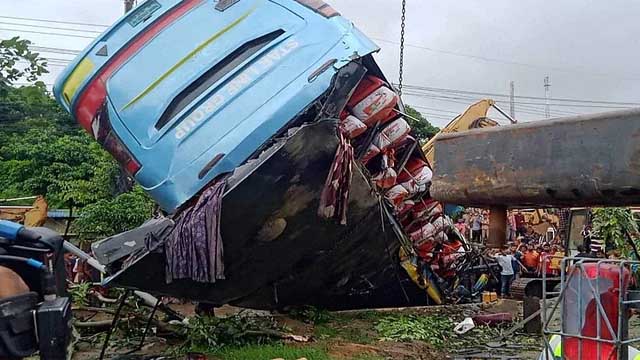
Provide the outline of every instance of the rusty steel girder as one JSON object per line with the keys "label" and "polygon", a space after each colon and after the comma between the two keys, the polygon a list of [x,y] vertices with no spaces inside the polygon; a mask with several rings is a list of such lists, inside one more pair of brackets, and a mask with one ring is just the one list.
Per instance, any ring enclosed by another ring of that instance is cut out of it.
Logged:
{"label": "rusty steel girder", "polygon": [[628,110],[547,120],[502,127],[475,130],[459,133],[438,135],[435,147],[434,178],[431,193],[434,198],[447,203],[478,206],[502,205],[509,206],[627,206],[640,204],[640,109]]}

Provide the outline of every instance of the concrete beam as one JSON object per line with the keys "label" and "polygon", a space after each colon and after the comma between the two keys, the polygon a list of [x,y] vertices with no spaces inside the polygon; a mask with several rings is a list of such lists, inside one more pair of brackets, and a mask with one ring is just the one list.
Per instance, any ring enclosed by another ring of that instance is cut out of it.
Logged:
{"label": "concrete beam", "polygon": [[431,189],[431,194],[435,199],[448,203],[481,207],[500,206],[550,206],[557,207],[580,206],[627,206],[640,204],[640,108],[622,111],[555,119],[494,128],[474,130],[460,133],[439,135],[435,144],[434,180]]}

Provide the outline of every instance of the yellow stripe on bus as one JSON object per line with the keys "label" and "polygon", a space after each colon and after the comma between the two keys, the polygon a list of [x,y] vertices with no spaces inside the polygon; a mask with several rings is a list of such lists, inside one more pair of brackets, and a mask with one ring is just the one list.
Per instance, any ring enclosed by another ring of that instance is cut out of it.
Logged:
{"label": "yellow stripe on bus", "polygon": [[65,83],[63,87],[62,92],[64,99],[68,105],[71,105],[71,102],[75,95],[80,85],[93,70],[94,66],[93,62],[88,58],[84,58],[76,67],[71,74]]}
{"label": "yellow stripe on bus", "polygon": [[155,88],[170,75],[199,52],[230,30],[239,24],[249,16],[255,10],[255,6],[234,21],[200,44],[193,50],[175,64],[145,89],[122,108],[124,110],[144,97]]}

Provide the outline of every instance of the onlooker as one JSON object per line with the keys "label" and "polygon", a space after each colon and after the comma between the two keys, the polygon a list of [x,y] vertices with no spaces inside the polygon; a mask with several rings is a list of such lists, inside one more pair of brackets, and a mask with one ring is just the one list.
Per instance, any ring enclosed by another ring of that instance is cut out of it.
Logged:
{"label": "onlooker", "polygon": [[596,236],[592,234],[591,236],[590,247],[592,257],[597,258],[604,258],[606,257],[604,253],[605,248],[605,244],[603,239]]}
{"label": "onlooker", "polygon": [[526,242],[531,243],[537,242],[538,241],[540,237],[535,231],[533,227],[534,226],[528,225],[526,228],[524,236],[526,240]]}
{"label": "onlooker", "polygon": [[483,210],[482,215],[482,239],[485,244],[488,239],[489,233],[489,223],[490,215],[488,210]]}
{"label": "onlooker", "polygon": [[549,244],[548,243],[544,243],[542,248],[541,257],[541,265],[539,270],[539,274],[542,276],[543,272],[548,276],[553,276],[553,270],[551,266],[551,262],[553,253],[551,248]]}
{"label": "onlooker", "polygon": [[513,279],[514,273],[512,266],[512,262],[514,258],[510,252],[510,248],[507,246],[496,254],[495,253],[494,257],[501,268],[501,284],[500,295],[503,297],[510,297],[510,293],[511,283]]}
{"label": "onlooker", "polygon": [[522,257],[522,261],[526,268],[527,272],[534,274],[536,273],[540,264],[540,254],[533,245],[528,245],[526,250]]}
{"label": "onlooker", "polygon": [[520,250],[520,246],[513,244],[515,245],[511,245],[511,249],[510,250],[513,257],[512,264],[512,268],[514,273],[513,280],[515,280],[518,278],[521,271],[522,265],[521,261],[523,254]]}
{"label": "onlooker", "polygon": [[517,235],[522,236],[524,236],[526,228],[525,227],[525,218],[523,214],[522,214],[520,210],[518,210],[514,216],[514,219],[516,227]]}
{"label": "onlooker", "polygon": [[472,241],[476,243],[480,243],[481,241],[482,229],[482,225],[483,219],[481,214],[477,213],[472,217],[472,225],[471,229],[472,235]]}
{"label": "onlooker", "polygon": [[511,211],[508,212],[507,223],[507,241],[512,242],[517,240],[517,236],[516,234],[517,228],[515,218],[515,214]]}
{"label": "onlooker", "polygon": [[468,238],[468,229],[467,224],[465,224],[464,220],[461,216],[461,219],[460,217],[455,225],[456,229],[466,238]]}
{"label": "onlooker", "polygon": [[591,253],[585,251],[585,247],[582,245],[578,245],[577,248],[578,254],[574,257],[579,258],[589,258],[591,257]]}
{"label": "onlooker", "polygon": [[560,274],[562,259],[564,258],[565,254],[562,247],[557,245],[553,247],[552,255],[553,257],[549,260],[552,273],[555,276],[559,276]]}
{"label": "onlooker", "polygon": [[571,210],[568,208],[561,208],[558,213],[559,223],[558,230],[558,234],[561,236],[560,241],[563,243],[567,241],[567,237],[570,223],[569,225],[571,214]]}

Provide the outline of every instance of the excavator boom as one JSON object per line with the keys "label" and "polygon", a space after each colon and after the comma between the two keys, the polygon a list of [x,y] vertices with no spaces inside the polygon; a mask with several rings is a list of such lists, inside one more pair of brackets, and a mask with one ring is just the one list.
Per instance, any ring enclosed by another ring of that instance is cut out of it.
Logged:
{"label": "excavator boom", "polygon": [[[439,134],[459,132],[477,128],[482,128],[498,126],[499,124],[495,121],[487,118],[488,110],[495,105],[495,101],[490,99],[484,99],[472,105],[462,114],[458,116],[439,132],[441,133]],[[436,137],[432,137],[423,147],[423,150],[430,165],[434,165],[434,146]]]}

